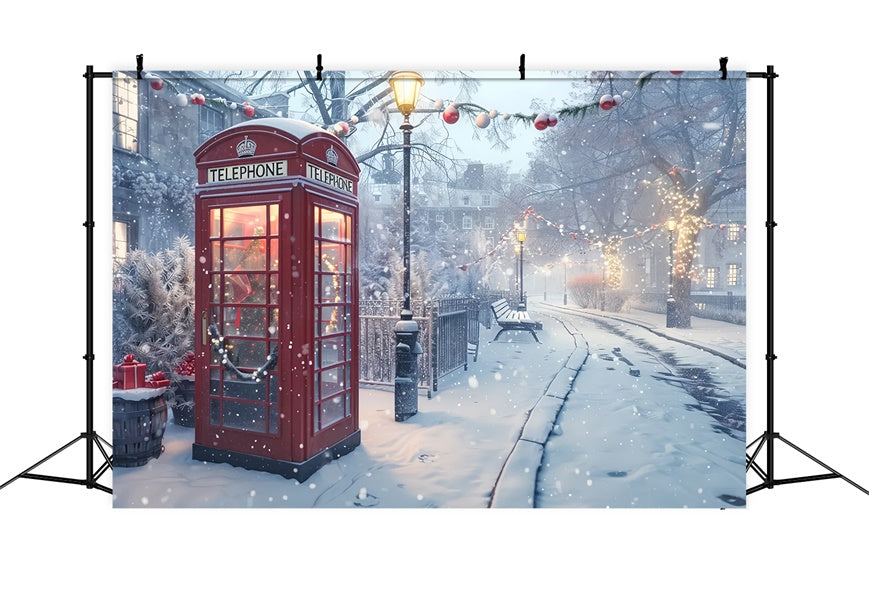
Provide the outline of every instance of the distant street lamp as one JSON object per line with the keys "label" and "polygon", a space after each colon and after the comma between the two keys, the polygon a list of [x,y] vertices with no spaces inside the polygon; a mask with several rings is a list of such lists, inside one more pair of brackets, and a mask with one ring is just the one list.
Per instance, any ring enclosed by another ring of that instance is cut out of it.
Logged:
{"label": "distant street lamp", "polygon": [[666,227],[668,231],[669,243],[669,270],[668,291],[666,305],[666,328],[676,327],[676,304],[673,292],[673,286],[674,276],[673,272],[675,263],[674,260],[674,231],[676,230],[677,224],[674,219],[669,219],[666,223]]}
{"label": "distant street lamp", "polygon": [[563,303],[565,307],[567,304],[567,271],[568,257],[569,256],[565,255],[562,260],[564,267],[564,294]]}
{"label": "distant street lamp", "polygon": [[418,342],[419,325],[412,317],[411,301],[410,262],[410,202],[411,168],[410,164],[411,130],[415,127],[410,124],[409,117],[416,107],[424,81],[418,73],[409,71],[397,71],[388,81],[393,90],[396,106],[405,118],[400,128],[403,132],[404,183],[403,200],[403,284],[404,298],[400,319],[395,325],[396,345],[396,357],[394,389],[395,420],[401,422],[416,414],[418,410],[418,355],[422,353],[422,349]]}
{"label": "distant street lamp", "polygon": [[[520,288],[519,285],[519,265],[520,247],[517,243],[514,246],[515,261],[514,259],[514,289],[518,295]],[[521,302],[521,294],[519,299]]]}
{"label": "distant street lamp", "polygon": [[545,268],[544,269],[544,292],[543,294],[544,300],[545,303],[547,299],[547,281],[549,276],[551,272],[550,267],[551,264],[547,264]]}
{"label": "distant street lamp", "polygon": [[527,308],[527,304],[524,291],[524,245],[527,235],[525,229],[519,229],[516,234],[520,249],[519,250],[519,284],[520,306],[520,310],[524,310]]}

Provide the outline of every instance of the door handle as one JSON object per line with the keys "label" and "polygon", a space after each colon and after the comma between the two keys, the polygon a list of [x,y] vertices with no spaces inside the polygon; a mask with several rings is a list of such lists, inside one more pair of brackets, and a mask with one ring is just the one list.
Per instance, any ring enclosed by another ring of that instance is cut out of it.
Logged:
{"label": "door handle", "polygon": [[207,335],[208,337],[207,320],[207,312],[203,310],[201,317],[201,335],[202,345],[205,346],[208,344],[208,340]]}

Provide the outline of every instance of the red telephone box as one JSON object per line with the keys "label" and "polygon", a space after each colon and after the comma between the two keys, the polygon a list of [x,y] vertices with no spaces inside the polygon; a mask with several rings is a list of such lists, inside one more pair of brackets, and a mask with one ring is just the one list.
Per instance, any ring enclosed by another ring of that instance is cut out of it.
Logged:
{"label": "red telephone box", "polygon": [[358,426],[358,359],[357,184],[360,170],[352,154],[336,137],[311,124],[283,118],[263,118],[236,125],[207,140],[194,152],[198,173],[196,192],[196,375],[194,459],[271,472],[303,481],[329,460],[350,452],[361,442]]}

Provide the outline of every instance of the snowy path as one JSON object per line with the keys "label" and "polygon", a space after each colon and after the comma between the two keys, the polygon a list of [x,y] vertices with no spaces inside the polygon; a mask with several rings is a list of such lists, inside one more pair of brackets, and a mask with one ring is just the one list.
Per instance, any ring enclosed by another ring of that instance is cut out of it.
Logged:
{"label": "snowy path", "polygon": [[686,344],[667,339],[633,324],[559,310],[556,314],[572,323],[589,343],[590,354],[558,419],[559,428],[546,444],[544,460],[538,475],[535,506],[548,507],[604,506],[619,507],[744,506],[745,488],[744,446],[745,428],[745,369],[723,358]]}

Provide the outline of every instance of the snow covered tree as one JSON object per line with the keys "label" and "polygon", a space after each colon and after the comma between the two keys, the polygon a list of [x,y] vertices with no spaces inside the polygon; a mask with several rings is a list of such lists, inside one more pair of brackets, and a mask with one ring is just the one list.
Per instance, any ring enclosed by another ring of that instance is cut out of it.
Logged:
{"label": "snow covered tree", "polygon": [[167,378],[192,348],[194,335],[194,253],[186,236],[176,239],[174,246],[154,254],[141,250],[131,251],[126,261],[118,266],[115,276],[116,291],[114,297],[115,348],[114,357],[117,361],[126,353],[132,353],[139,361],[148,365],[149,372],[163,371]]}
{"label": "snow covered tree", "polygon": [[593,231],[603,250],[608,289],[620,285],[618,244],[641,229],[673,217],[677,222],[672,293],[676,301],[676,327],[691,327],[691,287],[698,235],[707,214],[726,197],[745,190],[744,128],[745,124],[744,80],[687,78],[661,73],[645,73],[638,78],[622,78],[613,72],[599,72],[576,84],[572,100],[587,103],[618,95],[618,102],[582,112],[580,117],[562,117],[552,133],[540,139],[528,179],[537,188],[533,195],[541,212],[558,208],[577,231]]}

